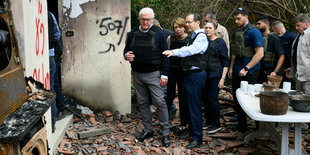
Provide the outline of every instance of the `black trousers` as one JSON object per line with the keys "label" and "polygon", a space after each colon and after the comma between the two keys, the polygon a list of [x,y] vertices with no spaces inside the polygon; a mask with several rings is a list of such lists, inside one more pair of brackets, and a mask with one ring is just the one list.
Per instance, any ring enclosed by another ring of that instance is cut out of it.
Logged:
{"label": "black trousers", "polygon": [[234,108],[237,113],[238,121],[238,130],[239,132],[243,132],[247,131],[247,115],[243,110],[240,105],[236,97],[236,91],[239,87],[240,89],[240,82],[243,81],[248,81],[249,84],[256,84],[258,80],[259,72],[259,70],[258,70],[253,73],[249,75],[243,76],[233,76],[232,85],[233,91],[233,95],[235,106]]}

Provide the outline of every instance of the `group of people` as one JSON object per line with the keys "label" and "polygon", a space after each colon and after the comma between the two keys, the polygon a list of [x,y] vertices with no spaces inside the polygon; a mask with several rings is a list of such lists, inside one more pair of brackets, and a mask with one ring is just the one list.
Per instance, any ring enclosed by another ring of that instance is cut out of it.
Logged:
{"label": "group of people", "polygon": [[[240,86],[240,82],[244,80],[252,84],[266,81],[267,76],[285,75],[296,80],[296,89],[309,93],[310,70],[305,69],[310,66],[310,46],[308,30],[310,20],[308,14],[299,14],[294,20],[299,35],[287,31],[281,21],[276,21],[270,24],[270,19],[266,16],[259,17],[256,21],[256,25],[249,23],[248,12],[243,8],[237,8],[233,14],[238,29],[233,33],[231,42],[229,42],[229,36],[225,27],[219,24],[213,11],[207,11],[203,18],[204,24],[199,14],[191,13],[184,18],[178,17],[172,20],[171,26],[174,32],[168,36],[164,29],[154,24],[154,11],[147,7],[140,10],[139,15],[140,25],[135,27],[128,33],[124,53],[124,58],[131,63],[133,83],[137,98],[142,121],[144,126],[144,132],[135,137],[137,141],[142,141],[153,136],[152,115],[150,108],[152,102],[157,108],[158,120],[161,126],[162,140],[162,145],[167,148],[171,143],[169,136],[169,118],[168,113],[175,97],[176,85],[178,90],[180,117],[180,124],[178,132],[180,139],[193,139],[185,148],[190,149],[198,147],[202,144],[203,129],[208,129],[207,133],[212,134],[222,129],[220,125],[220,106],[218,100],[219,90],[224,87],[226,75],[232,80],[233,94],[238,120],[238,132],[247,132],[247,117],[237,101],[235,93]],[[162,87],[167,86],[167,96],[166,98]],[[205,26],[202,30],[199,25]],[[204,107],[202,112],[202,102]],[[205,117],[203,122],[203,113]]]}

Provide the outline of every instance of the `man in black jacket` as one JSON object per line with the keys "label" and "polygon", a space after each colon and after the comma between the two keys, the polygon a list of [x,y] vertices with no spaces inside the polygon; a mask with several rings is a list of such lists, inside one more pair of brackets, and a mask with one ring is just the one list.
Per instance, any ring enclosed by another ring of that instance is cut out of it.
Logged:
{"label": "man in black jacket", "polygon": [[137,97],[140,112],[145,131],[136,137],[136,141],[143,141],[148,138],[153,137],[154,133],[152,123],[152,113],[150,109],[150,96],[155,106],[157,106],[158,118],[161,128],[163,138],[162,141],[164,147],[168,147],[170,144],[169,133],[168,112],[166,103],[164,97],[164,93],[161,87],[165,86],[168,81],[169,63],[169,59],[161,53],[167,49],[167,43],[163,31],[157,26],[153,25],[154,13],[151,8],[142,8],[139,13],[139,18],[140,26],[133,28],[128,34],[124,51],[124,58],[131,63],[133,81],[134,87]]}

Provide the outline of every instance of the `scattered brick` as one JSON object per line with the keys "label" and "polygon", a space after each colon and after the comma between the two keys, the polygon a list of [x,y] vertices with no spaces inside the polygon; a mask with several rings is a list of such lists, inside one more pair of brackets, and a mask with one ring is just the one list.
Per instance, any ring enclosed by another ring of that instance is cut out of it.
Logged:
{"label": "scattered brick", "polygon": [[255,151],[255,148],[247,148],[241,147],[243,148],[238,148],[238,150],[240,153],[240,155],[246,155],[250,153]]}
{"label": "scattered brick", "polygon": [[[94,114],[96,123],[94,123],[89,115],[79,118],[75,116],[73,124],[66,133],[64,140],[61,143],[58,150],[59,154],[65,154],[60,152],[61,151],[70,154],[98,154],[102,155],[107,154],[133,154],[137,155],[154,154],[165,154],[170,155],[175,154],[179,155],[188,154],[215,154],[231,155],[234,154],[248,154],[252,153],[261,154],[280,154],[279,150],[277,150],[275,144],[270,137],[266,137],[258,138],[245,145],[242,138],[253,131],[255,131],[255,121],[250,119],[248,122],[249,131],[238,138],[238,134],[236,129],[237,125],[237,116],[232,105],[225,101],[220,101],[221,113],[221,117],[220,122],[223,129],[215,134],[207,134],[207,130],[204,130],[203,139],[203,144],[200,148],[190,149],[185,148],[191,141],[191,139],[182,140],[173,132],[180,123],[179,112],[170,122],[170,138],[172,142],[171,146],[167,148],[163,147],[161,141],[162,136],[160,130],[161,127],[158,121],[156,111],[153,115],[153,120],[154,137],[147,139],[143,142],[135,142],[135,136],[143,132],[144,128],[141,119],[134,119],[131,114],[121,114],[115,111],[112,116],[111,111],[104,110]],[[106,134],[103,134],[88,136],[81,139],[78,138],[78,133],[90,131],[103,128],[109,128],[110,132]],[[304,140],[302,144],[303,153],[310,152],[310,137],[305,133],[303,133]],[[277,128],[276,130],[281,134],[281,128]],[[177,108],[179,103],[174,103]],[[293,132],[289,132],[291,137]],[[290,138],[290,140],[294,140],[294,138]]]}
{"label": "scattered brick", "polygon": [[217,133],[212,135],[208,135],[211,137],[224,138],[237,138],[237,133],[236,132],[232,132],[230,133]]}
{"label": "scattered brick", "polygon": [[226,140],[225,143],[227,144],[228,148],[232,148],[242,146],[240,145],[244,145],[244,142],[242,141],[230,141]]}
{"label": "scattered brick", "polygon": [[107,118],[108,117],[112,116],[112,113],[109,111],[104,111],[103,115],[104,114]]}

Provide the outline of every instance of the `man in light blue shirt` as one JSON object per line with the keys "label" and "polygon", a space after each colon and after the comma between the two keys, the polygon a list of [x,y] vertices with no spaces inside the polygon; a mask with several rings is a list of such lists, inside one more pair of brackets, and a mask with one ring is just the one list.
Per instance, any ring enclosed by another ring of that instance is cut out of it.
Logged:
{"label": "man in light blue shirt", "polygon": [[181,139],[186,139],[190,136],[192,136],[192,142],[186,146],[187,149],[198,148],[202,143],[202,121],[201,102],[201,98],[202,90],[205,84],[206,75],[205,68],[206,67],[205,60],[205,54],[204,54],[208,47],[209,42],[205,34],[203,29],[200,29],[200,16],[197,14],[188,14],[186,18],[186,27],[188,32],[191,33],[192,39],[189,46],[186,46],[179,49],[169,50],[162,53],[169,57],[172,56],[183,57],[182,63],[182,67],[184,72],[184,85],[186,101],[188,102],[188,106],[190,118],[189,129],[185,134],[180,136]]}

